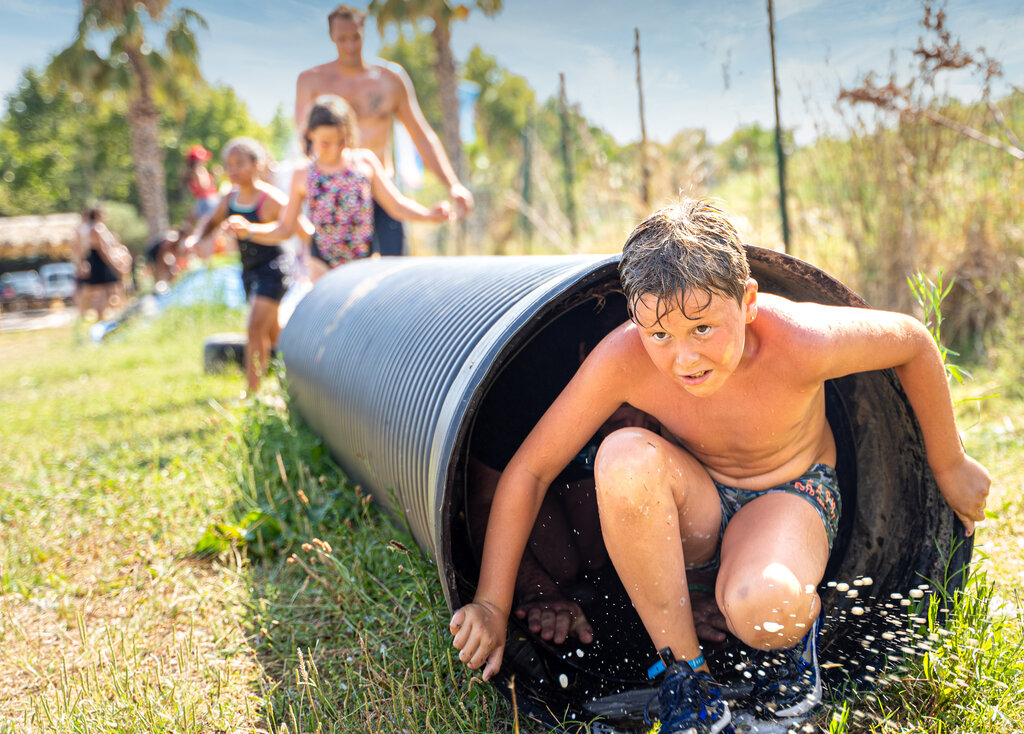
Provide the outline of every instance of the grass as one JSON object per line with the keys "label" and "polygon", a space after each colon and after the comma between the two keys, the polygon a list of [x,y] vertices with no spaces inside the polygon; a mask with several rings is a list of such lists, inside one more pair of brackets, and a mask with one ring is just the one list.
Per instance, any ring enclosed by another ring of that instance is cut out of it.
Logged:
{"label": "grass", "polygon": [[[509,732],[530,730],[493,687],[472,676],[453,656],[446,628],[448,614],[435,570],[406,535],[343,477],[315,436],[290,413],[277,379],[269,379],[258,401],[239,402],[242,373],[203,374],[201,341],[210,333],[243,328],[243,313],[191,309],[132,326],[99,346],[83,341],[71,329],[0,335],[0,732]],[[1024,547],[1018,534],[1024,473],[1024,397],[1016,387],[1019,358],[1010,348],[992,366],[972,367],[974,378],[954,387],[966,445],[997,477],[990,504],[993,516],[980,530],[975,574],[943,626],[930,609],[920,636],[937,635],[937,642],[873,694],[857,696],[823,724],[833,733],[871,731],[944,732],[1024,729],[1024,702],[1015,679],[1024,667],[1021,611],[1013,594],[1024,569]]]}

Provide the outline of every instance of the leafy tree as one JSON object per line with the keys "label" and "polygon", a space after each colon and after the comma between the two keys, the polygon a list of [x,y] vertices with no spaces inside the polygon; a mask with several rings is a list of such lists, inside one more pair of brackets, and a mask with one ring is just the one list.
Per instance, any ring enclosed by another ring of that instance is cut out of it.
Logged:
{"label": "leafy tree", "polygon": [[26,68],[16,91],[5,98],[5,113],[0,122],[0,215],[43,214],[64,211],[77,211],[90,202],[102,199],[135,202],[132,198],[132,175],[127,121],[116,105],[101,99],[90,105],[81,95],[51,83],[36,69]]}
{"label": "leafy tree", "polygon": [[271,140],[268,130],[252,119],[247,106],[229,86],[212,86],[202,83],[187,91],[180,100],[189,112],[180,119],[173,111],[163,114],[160,127],[161,140],[165,142],[165,178],[172,221],[181,221],[193,203],[185,182],[185,155],[192,144],[200,144],[209,149],[217,157],[230,138],[243,135],[252,137],[268,145]]}
{"label": "leafy tree", "polygon": [[465,77],[479,86],[480,92],[476,105],[476,122],[478,138],[485,141],[492,154],[492,160],[497,156],[506,157],[521,152],[523,132],[526,128],[536,103],[535,93],[524,78],[513,74],[498,65],[496,59],[476,46],[471,51],[465,65]]}
{"label": "leafy tree", "polygon": [[417,30],[411,34],[402,34],[392,43],[383,46],[380,53],[382,57],[395,62],[402,66],[408,74],[415,89],[420,106],[428,123],[436,130],[443,129],[443,120],[437,78],[434,71],[437,57],[433,41],[429,35]]}
{"label": "leafy tree", "polygon": [[[128,95],[127,116],[130,128],[132,158],[141,208],[151,234],[168,226],[168,215],[159,127],[161,108],[171,107],[181,94],[199,75],[197,66],[198,50],[193,28],[207,25],[201,16],[186,8],[167,13],[168,0],[83,0],[81,17],[74,40],[51,60],[50,70],[55,77],[64,79],[83,91],[94,93],[112,90]],[[147,39],[147,27],[164,33],[164,48],[158,51]],[[104,56],[88,45],[91,38],[110,43]]]}
{"label": "leafy tree", "polygon": [[[459,127],[456,66],[450,43],[451,23],[455,20],[465,20],[470,12],[469,6],[454,3],[450,0],[372,0],[369,6],[369,13],[376,17],[378,29],[382,34],[388,24],[416,23],[421,19],[428,19],[434,22],[431,34],[436,55],[435,70],[442,113],[442,138],[457,175],[462,179],[465,175]],[[502,8],[503,0],[475,0],[474,7],[489,17],[498,13]]]}

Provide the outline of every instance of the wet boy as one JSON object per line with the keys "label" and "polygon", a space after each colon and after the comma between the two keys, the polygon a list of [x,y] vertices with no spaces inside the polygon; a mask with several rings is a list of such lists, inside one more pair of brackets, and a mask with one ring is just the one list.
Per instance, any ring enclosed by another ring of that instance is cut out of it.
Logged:
{"label": "wet boy", "polygon": [[821,603],[816,591],[825,569],[841,509],[834,469],[837,449],[825,414],[825,381],[857,372],[894,367],[922,429],[928,460],[942,494],[970,534],[982,515],[991,479],[985,469],[962,451],[944,368],[934,341],[920,322],[900,313],[797,302],[757,291],[738,232],[717,206],[692,199],[660,210],[636,227],[624,247],[619,271],[631,318],[612,332],[595,348],[510,461],[497,487],[486,537],[480,580],[474,601],[456,611],[450,624],[460,659],[489,679],[500,667],[517,567],[548,484],[620,404],[627,403],[654,416],[664,428],[660,434],[637,428],[620,429],[603,440],[594,469],[601,525],[609,555],[656,649],[670,649],[669,669],[661,679],[661,731],[723,731],[731,716],[707,670],[695,630],[687,583],[687,570],[719,567],[714,594],[731,631],[750,648],[771,651],[792,680],[775,680],[758,694],[779,719],[803,714],[821,699],[815,647]]}

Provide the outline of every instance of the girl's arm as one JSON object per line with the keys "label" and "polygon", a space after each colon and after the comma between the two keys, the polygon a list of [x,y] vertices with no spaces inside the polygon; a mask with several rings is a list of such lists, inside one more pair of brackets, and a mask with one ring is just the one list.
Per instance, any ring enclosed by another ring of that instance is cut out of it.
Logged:
{"label": "girl's arm", "polygon": [[277,201],[280,216],[277,220],[265,223],[253,223],[240,216],[234,216],[228,219],[228,227],[239,239],[246,239],[265,245],[275,245],[287,239],[298,230],[305,231],[302,219],[308,223],[305,217],[301,215],[301,207],[306,197],[306,180],[307,170],[304,166],[294,172],[287,204],[282,209]]}
{"label": "girl's arm", "polygon": [[193,233],[186,238],[185,243],[185,248],[190,249],[198,242],[204,239],[219,226],[227,217],[229,195],[222,196],[215,210],[205,222],[197,234]]}
{"label": "girl's arm", "polygon": [[373,197],[393,219],[412,221],[448,221],[451,217],[451,210],[448,201],[439,202],[431,210],[402,194],[384,169],[375,153],[367,149],[354,150],[357,160],[363,162],[370,171],[370,180]]}
{"label": "girl's arm", "polygon": [[110,230],[103,223],[99,223],[93,230],[93,239],[94,245],[100,253],[105,262],[119,274],[124,275],[130,271],[131,265],[131,257],[127,248],[118,241]]}

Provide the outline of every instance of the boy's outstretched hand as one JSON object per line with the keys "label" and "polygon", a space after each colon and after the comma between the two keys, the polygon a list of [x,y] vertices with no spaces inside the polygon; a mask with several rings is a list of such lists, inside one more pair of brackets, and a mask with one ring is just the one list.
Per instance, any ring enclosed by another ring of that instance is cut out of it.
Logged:
{"label": "boy's outstretched hand", "polygon": [[500,669],[505,641],[508,613],[487,602],[474,602],[456,610],[450,622],[449,630],[454,635],[453,646],[460,650],[459,659],[471,669],[476,670],[486,663],[482,676],[485,681],[490,679]]}
{"label": "boy's outstretched hand", "polygon": [[933,471],[937,484],[945,499],[964,525],[966,537],[974,533],[976,521],[985,520],[984,511],[992,479],[985,467],[969,456],[964,455],[960,461],[947,468]]}

